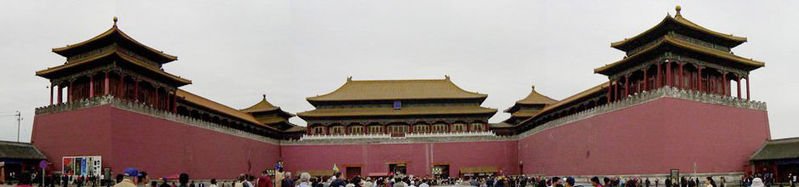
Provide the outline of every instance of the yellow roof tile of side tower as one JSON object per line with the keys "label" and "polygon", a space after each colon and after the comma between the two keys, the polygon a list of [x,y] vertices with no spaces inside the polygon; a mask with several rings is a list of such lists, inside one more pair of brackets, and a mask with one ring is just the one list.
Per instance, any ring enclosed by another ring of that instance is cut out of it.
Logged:
{"label": "yellow roof tile of side tower", "polygon": [[535,90],[535,86],[532,86],[532,89],[528,96],[516,102],[518,104],[551,104],[556,102],[558,101],[547,96],[541,94]]}
{"label": "yellow roof tile of side tower", "polygon": [[447,75],[444,79],[424,79],[402,80],[352,80],[350,77],[345,84],[331,93],[307,98],[308,101],[344,101],[367,100],[403,100],[426,99],[485,99],[487,95],[474,92],[470,92],[462,89],[453,83]]}
{"label": "yellow roof tile of side tower", "polygon": [[142,51],[159,63],[166,63],[172,61],[177,60],[176,56],[167,54],[163,52],[150,47],[143,44],[137,41],[125,33],[117,27],[117,18],[113,17],[114,24],[111,28],[104,32],[88,40],[74,44],[68,45],[64,47],[56,48],[52,49],[52,51],[63,56],[67,57],[73,55],[74,52],[79,52],[82,47],[92,44],[99,41],[109,39],[111,38],[118,39],[122,42],[129,42],[133,45],[139,48],[144,49]]}
{"label": "yellow roof tile of side tower", "polygon": [[747,41],[746,37],[735,36],[731,34],[727,34],[711,30],[701,26],[683,17],[681,13],[681,7],[677,5],[676,10],[676,14],[673,18],[671,15],[667,15],[662,21],[653,27],[631,38],[627,38],[621,41],[611,43],[611,46],[618,49],[625,50],[631,43],[642,39],[651,34],[661,30],[665,27],[670,24],[676,24],[683,27],[711,36],[723,41],[728,47],[734,47],[738,45]]}
{"label": "yellow roof tile of side tower", "polygon": [[243,109],[240,110],[243,112],[251,113],[258,112],[267,112],[271,111],[280,110],[280,107],[275,106],[266,100],[266,96],[264,95],[262,100],[255,104],[247,108]]}

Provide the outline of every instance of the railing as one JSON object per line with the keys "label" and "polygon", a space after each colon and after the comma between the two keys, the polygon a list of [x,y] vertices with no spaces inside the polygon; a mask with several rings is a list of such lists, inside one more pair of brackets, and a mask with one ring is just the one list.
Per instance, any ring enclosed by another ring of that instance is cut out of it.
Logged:
{"label": "railing", "polygon": [[626,108],[651,101],[658,98],[665,97],[675,98],[689,100],[709,104],[714,104],[747,109],[766,111],[767,107],[765,102],[741,99],[735,97],[708,93],[665,86],[658,89],[633,94],[626,98],[614,102],[578,112],[567,116],[552,120],[520,134],[519,137],[525,137],[545,130],[574,122],[598,115]]}
{"label": "railing", "polygon": [[71,111],[104,105],[110,105],[120,109],[147,115],[172,121],[196,127],[207,129],[227,134],[251,139],[268,143],[279,144],[279,141],[268,137],[218,124],[179,114],[164,110],[158,109],[143,103],[119,99],[110,95],[109,95],[83,99],[59,104],[36,108],[35,111],[36,115],[39,115]]}
{"label": "railing", "polygon": [[436,133],[407,133],[402,136],[393,136],[390,134],[355,134],[333,135],[304,135],[299,140],[317,140],[340,139],[389,139],[393,138],[397,139],[410,138],[422,138],[445,137],[465,137],[488,136],[498,136],[493,132],[485,131],[483,132],[458,132]]}

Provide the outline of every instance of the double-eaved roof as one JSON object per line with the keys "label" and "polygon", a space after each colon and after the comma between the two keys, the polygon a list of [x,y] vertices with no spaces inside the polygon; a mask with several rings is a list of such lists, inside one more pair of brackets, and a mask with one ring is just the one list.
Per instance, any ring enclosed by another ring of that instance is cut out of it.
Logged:
{"label": "double-eaved roof", "polygon": [[557,101],[557,100],[551,98],[540,93],[535,90],[535,86],[532,86],[531,92],[524,98],[516,101],[515,104],[511,107],[505,110],[505,112],[511,113],[515,113],[519,111],[521,105],[547,105],[558,102]]}
{"label": "double-eaved roof", "polygon": [[51,79],[76,71],[81,71],[81,68],[87,67],[92,64],[105,63],[109,63],[98,59],[110,58],[113,57],[123,59],[125,64],[140,68],[143,70],[153,73],[178,86],[191,84],[191,80],[186,79],[176,75],[171,74],[161,69],[161,65],[173,61],[178,60],[176,56],[170,55],[145,45],[137,41],[122,31],[116,24],[116,18],[114,18],[114,25],[104,32],[88,40],[58,48],[51,49],[53,52],[65,57],[67,57],[67,62],[61,65],[37,71],[35,75]]}
{"label": "double-eaved roof", "polygon": [[[307,98],[310,103],[318,108],[296,114],[303,118],[336,117],[364,117],[387,116],[415,116],[438,115],[467,115],[471,114],[482,115],[493,115],[498,110],[479,106],[487,97],[487,95],[465,90],[455,85],[447,75],[444,79],[422,79],[400,80],[353,80],[349,77],[345,84],[331,93]],[[391,103],[395,101],[403,102],[412,101],[418,104],[402,105],[396,108],[388,106],[382,107],[319,107],[327,103],[351,104],[367,102],[380,103]],[[468,100],[469,104],[444,104],[455,100]],[[434,105],[420,104],[426,102],[439,103]]]}
{"label": "double-eaved roof", "polygon": [[[659,23],[653,27],[631,38],[627,38],[621,41],[611,43],[611,47],[628,52],[628,56],[623,59],[610,64],[605,65],[594,70],[595,73],[609,75],[633,65],[632,62],[643,60],[654,52],[655,53],[664,49],[673,50],[677,49],[713,58],[713,62],[735,67],[749,71],[765,66],[765,63],[748,58],[741,57],[731,53],[729,49],[733,48],[747,41],[747,38],[719,32],[708,29],[697,24],[683,17],[680,12],[681,8],[678,6],[676,16],[668,15]],[[700,43],[687,41],[681,36],[686,36],[701,40]],[[714,45],[723,46],[724,50],[719,49],[707,46],[705,45]]]}
{"label": "double-eaved roof", "polygon": [[423,79],[401,80],[352,80],[350,77],[345,84],[331,93],[307,98],[308,102],[341,101],[357,101],[380,100],[408,100],[431,99],[485,99],[487,95],[474,92],[470,92],[462,89],[453,83],[448,76],[444,79]]}

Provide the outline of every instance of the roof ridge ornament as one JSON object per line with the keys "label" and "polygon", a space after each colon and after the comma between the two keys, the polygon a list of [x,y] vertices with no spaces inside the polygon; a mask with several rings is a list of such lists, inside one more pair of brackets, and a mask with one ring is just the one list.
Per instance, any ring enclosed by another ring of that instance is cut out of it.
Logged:
{"label": "roof ridge ornament", "polygon": [[116,26],[118,21],[118,19],[115,15],[113,18],[113,26]]}
{"label": "roof ridge ornament", "polygon": [[352,80],[352,76],[348,76],[347,78],[347,82],[351,82]]}
{"label": "roof ridge ornament", "polygon": [[680,5],[676,5],[675,9],[676,11],[676,15],[674,16],[681,16],[681,7]]}
{"label": "roof ridge ornament", "polygon": [[445,79],[446,80],[450,80],[450,76],[446,74],[444,75]]}

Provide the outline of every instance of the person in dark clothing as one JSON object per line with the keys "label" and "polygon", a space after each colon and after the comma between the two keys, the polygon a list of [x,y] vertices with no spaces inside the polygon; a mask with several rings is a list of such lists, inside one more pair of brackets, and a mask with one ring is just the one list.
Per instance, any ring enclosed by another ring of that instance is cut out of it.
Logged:
{"label": "person in dark clothing", "polygon": [[590,180],[591,183],[593,187],[602,187],[602,185],[601,185],[598,177],[592,177]]}
{"label": "person in dark clothing", "polygon": [[331,182],[329,186],[330,187],[345,187],[347,183],[347,182],[343,180],[340,176],[341,176],[341,173],[337,172],[333,175],[337,178]]}
{"label": "person in dark clothing", "polygon": [[650,187],[651,181],[650,182],[649,178],[646,178],[644,182],[645,187]]}
{"label": "person in dark clothing", "polygon": [[[528,179],[526,177],[522,177],[520,182],[520,186],[522,187],[526,187],[527,183],[528,183]],[[493,179],[491,182],[493,183]]]}
{"label": "person in dark clothing", "polygon": [[290,173],[287,172],[285,176],[287,176],[281,181],[282,187],[294,187],[294,181],[291,176]]}
{"label": "person in dark clothing", "polygon": [[[167,180],[166,178],[162,178],[162,183],[157,187],[169,187],[169,184],[167,184]],[[153,186],[151,187],[155,187],[157,186]]]}
{"label": "person in dark clothing", "polygon": [[664,183],[666,187],[672,187],[672,182],[670,178],[666,178],[665,183]]}
{"label": "person in dark clothing", "polygon": [[717,186],[716,182],[711,178],[713,177],[706,177],[707,180],[709,184],[713,187],[717,187]]}

